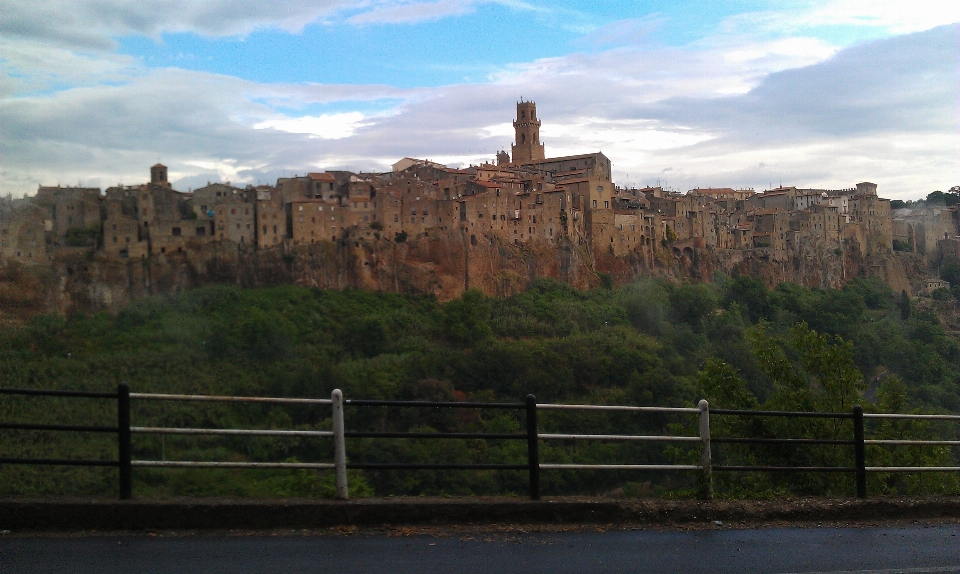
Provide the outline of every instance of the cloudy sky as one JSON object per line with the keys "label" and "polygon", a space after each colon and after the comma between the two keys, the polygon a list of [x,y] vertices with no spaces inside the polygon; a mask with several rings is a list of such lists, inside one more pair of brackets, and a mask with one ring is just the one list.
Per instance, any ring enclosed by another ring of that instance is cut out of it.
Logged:
{"label": "cloudy sky", "polygon": [[31,195],[39,184],[101,186],[141,183],[155,162],[167,164],[175,187],[185,191],[212,181],[271,184],[279,177],[327,169],[382,170],[405,155],[456,165],[478,163],[510,145],[515,104],[520,97],[536,100],[548,156],[603,151],[614,162],[614,180],[623,185],[661,184],[680,191],[707,186],[767,188],[778,184],[836,188],[873,180],[885,197],[909,199],[960,184],[960,2],[914,0],[740,1],[494,0],[43,0],[0,0],[0,194]]}

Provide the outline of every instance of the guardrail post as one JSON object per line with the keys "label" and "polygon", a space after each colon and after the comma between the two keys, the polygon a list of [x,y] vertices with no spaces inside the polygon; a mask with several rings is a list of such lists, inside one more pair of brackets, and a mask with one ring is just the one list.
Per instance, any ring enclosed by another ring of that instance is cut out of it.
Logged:
{"label": "guardrail post", "polygon": [[540,500],[539,454],[538,441],[536,397],[530,393],[526,398],[526,420],[528,447],[529,496],[533,500]]}
{"label": "guardrail post", "polygon": [[699,411],[699,433],[701,441],[701,460],[702,474],[701,497],[708,500],[713,498],[712,471],[709,407],[708,401],[704,399],[699,401],[698,405]]}
{"label": "guardrail post", "polygon": [[132,498],[132,474],[131,451],[130,410],[130,391],[128,383],[122,382],[117,387],[118,409],[118,451],[119,473],[119,491],[120,499],[125,500]]}
{"label": "guardrail post", "polygon": [[864,423],[863,409],[859,404],[853,408],[854,437],[855,445],[856,489],[856,494],[858,498],[866,498],[866,479]]}
{"label": "guardrail post", "polygon": [[334,444],[334,458],[337,498],[344,500],[349,499],[346,466],[346,458],[345,445],[343,399],[342,391],[338,389],[334,389],[331,394]]}

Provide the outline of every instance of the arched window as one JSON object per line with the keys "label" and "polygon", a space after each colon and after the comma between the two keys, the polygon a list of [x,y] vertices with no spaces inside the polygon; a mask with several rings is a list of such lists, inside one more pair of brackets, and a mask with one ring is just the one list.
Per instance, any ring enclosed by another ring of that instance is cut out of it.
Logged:
{"label": "arched window", "polygon": [[525,143],[525,134],[521,134],[521,143]]}

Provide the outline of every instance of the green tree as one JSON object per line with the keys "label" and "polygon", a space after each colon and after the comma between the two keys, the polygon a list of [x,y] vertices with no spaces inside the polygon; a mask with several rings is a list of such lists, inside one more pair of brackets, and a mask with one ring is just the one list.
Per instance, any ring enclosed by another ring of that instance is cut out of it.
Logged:
{"label": "green tree", "polygon": [[493,333],[488,322],[492,305],[480,290],[472,289],[463,293],[461,299],[453,300],[444,305],[442,311],[442,330],[444,338],[448,341],[463,346],[473,346],[483,342],[490,338]]}
{"label": "green tree", "polygon": [[906,290],[902,290],[900,298],[899,307],[901,315],[901,318],[904,322],[910,318],[911,308],[911,303],[910,298]]}

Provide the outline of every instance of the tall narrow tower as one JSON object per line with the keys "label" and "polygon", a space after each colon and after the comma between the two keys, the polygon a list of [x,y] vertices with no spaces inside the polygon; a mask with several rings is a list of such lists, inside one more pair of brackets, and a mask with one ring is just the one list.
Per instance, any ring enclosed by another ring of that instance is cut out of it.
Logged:
{"label": "tall narrow tower", "polygon": [[545,158],[543,145],[539,139],[539,130],[541,123],[536,116],[536,103],[531,101],[525,102],[521,100],[517,105],[517,117],[513,123],[515,130],[515,142],[512,146],[512,160],[514,164],[526,164],[541,161]]}
{"label": "tall narrow tower", "polygon": [[168,182],[167,167],[158,163],[150,168],[151,174],[151,183],[159,186],[170,187],[170,183]]}

